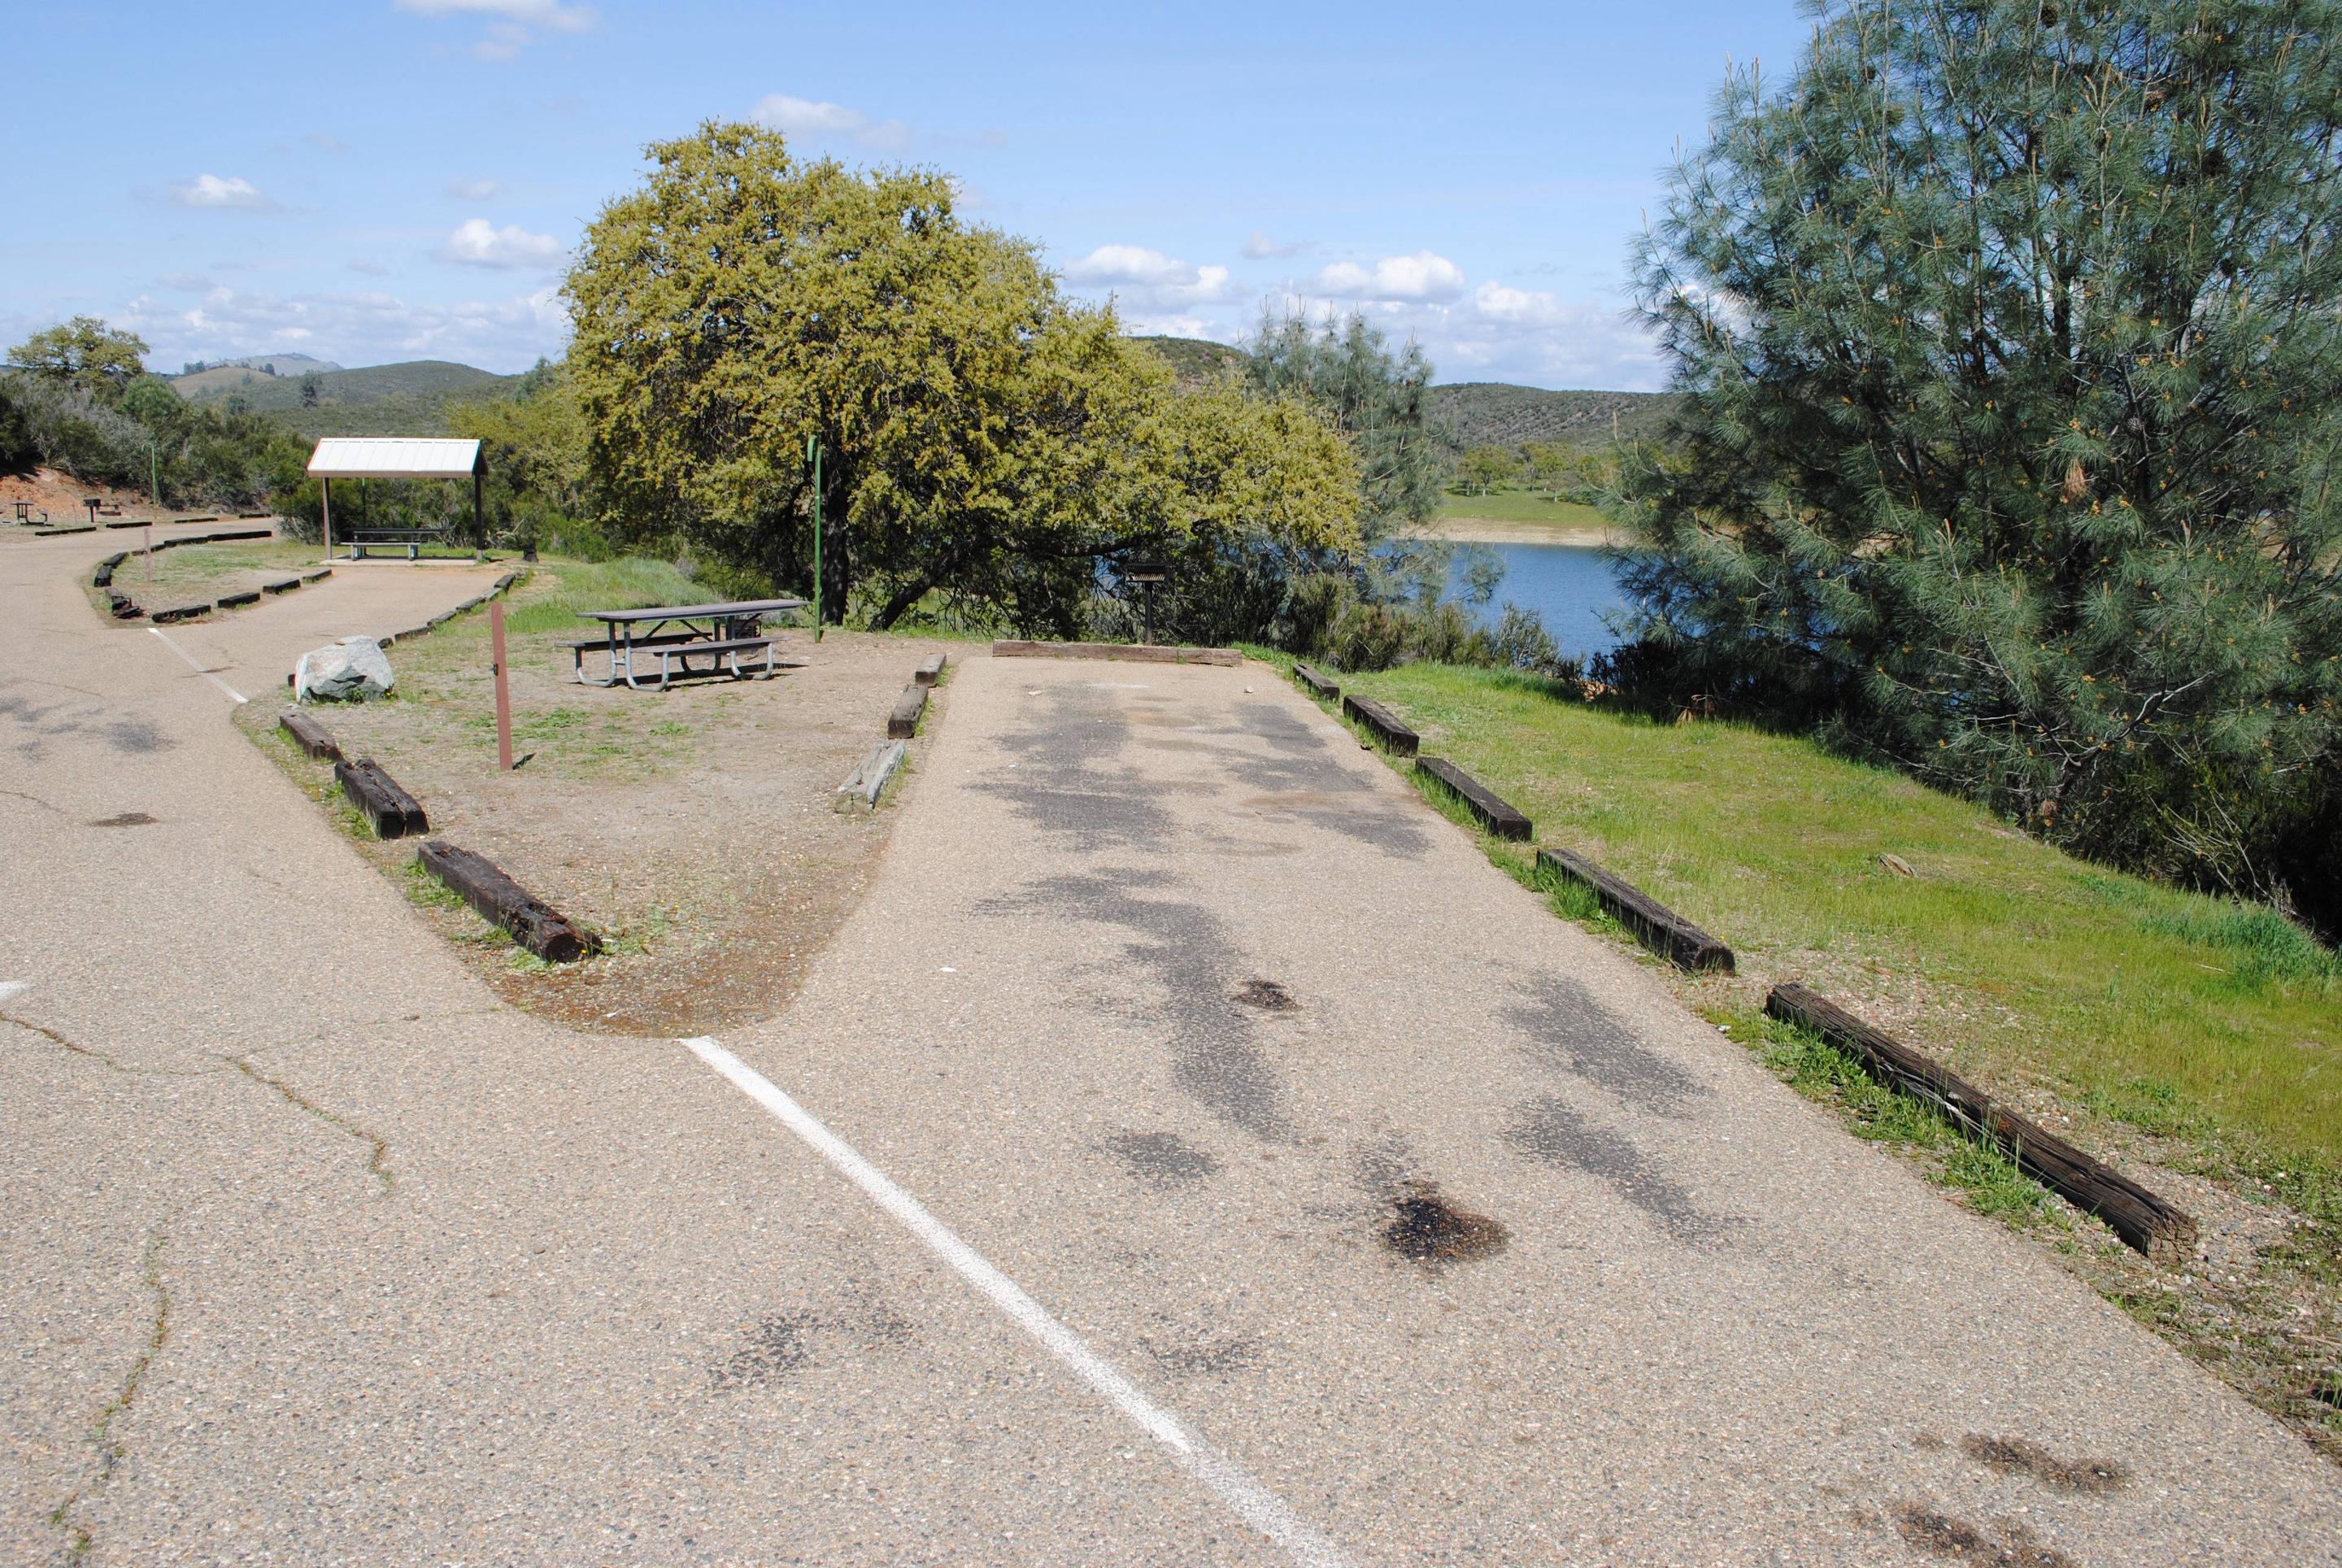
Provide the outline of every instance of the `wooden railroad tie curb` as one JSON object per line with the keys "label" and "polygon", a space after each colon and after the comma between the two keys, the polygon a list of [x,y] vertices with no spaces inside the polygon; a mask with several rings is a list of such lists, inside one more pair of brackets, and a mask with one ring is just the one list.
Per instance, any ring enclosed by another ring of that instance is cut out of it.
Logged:
{"label": "wooden railroad tie curb", "polygon": [[1385,747],[1401,756],[1415,756],[1419,749],[1419,737],[1411,728],[1378,702],[1352,694],[1342,698],[1343,713],[1365,727]]}
{"label": "wooden railroad tie curb", "polygon": [[2126,1243],[2159,1264],[2181,1267],[2193,1258],[2199,1231],[2192,1217],[2022,1116],[2011,1111],[1916,1050],[1856,1018],[1801,984],[1787,983],[1774,987],[1764,1004],[1767,1015],[1806,1029],[1854,1055],[1871,1075],[1887,1087],[1934,1105],[1965,1132],[1993,1144],[2022,1171],[2077,1208],[2104,1220]]}
{"label": "wooden railroad tie curb", "polygon": [[879,795],[906,757],[906,743],[898,739],[882,743],[866,755],[836,792],[833,808],[838,811],[874,810]]}
{"label": "wooden railroad tie curb", "polygon": [[109,610],[115,619],[133,619],[141,618],[145,612],[130,598],[116,591],[110,591],[109,596]]}
{"label": "wooden railroad tie curb", "polygon": [[166,520],[165,526],[172,526],[215,522],[221,519],[217,514],[205,514],[174,518]]}
{"label": "wooden railroad tie curb", "polygon": [[1590,888],[1605,910],[1645,945],[1687,971],[1708,970],[1736,972],[1736,960],[1730,948],[1631,884],[1568,849],[1545,849],[1538,851],[1537,866]]}
{"label": "wooden railroad tie curb", "polygon": [[257,589],[225,596],[215,601],[215,608],[223,610],[256,603],[262,595]]}
{"label": "wooden railroad tie curb", "polygon": [[931,656],[918,666],[914,673],[914,681],[917,686],[932,688],[938,684],[947,660],[946,654],[940,652]]}
{"label": "wooden railroad tie curb", "polygon": [[261,592],[274,596],[295,590],[303,586],[304,579],[295,577],[262,585]]}
{"label": "wooden railroad tie curb", "polygon": [[1076,642],[1043,642],[1016,639],[997,639],[990,646],[994,657],[1043,657],[1236,667],[1243,663],[1243,655],[1236,648],[1154,645],[1106,644]]}
{"label": "wooden railroad tie curb", "polygon": [[286,709],[280,714],[279,725],[309,757],[341,761],[344,756],[338,744],[325,729],[310,716],[296,709]]}
{"label": "wooden railroad tie curb", "polygon": [[1417,774],[1428,777],[1456,797],[1484,829],[1499,839],[1526,841],[1532,837],[1532,820],[1453,762],[1437,757],[1419,756],[1415,766]]}
{"label": "wooden railroad tie curb", "polygon": [[420,803],[395,782],[370,758],[335,763],[335,775],[345,795],[370,821],[378,839],[387,839],[418,835],[429,831],[428,819]]}
{"label": "wooden railroad tie curb", "polygon": [[116,553],[103,559],[96,568],[93,578],[93,586],[96,588],[110,588],[115,571],[127,559],[128,551]]}
{"label": "wooden railroad tie curb", "polygon": [[95,525],[72,526],[34,529],[31,538],[55,538],[97,531]]}
{"label": "wooden railroad tie curb", "polygon": [[209,603],[204,603],[153,611],[149,618],[155,625],[168,624],[197,618],[209,613],[213,608]]}
{"label": "wooden railroad tie curb", "polygon": [[438,839],[430,839],[418,848],[416,861],[430,874],[457,894],[481,916],[507,931],[525,950],[551,963],[570,963],[590,956],[600,949],[598,939],[526,890],[485,857]]}
{"label": "wooden railroad tie curb", "polygon": [[915,684],[905,689],[888,716],[886,732],[890,739],[906,739],[915,736],[919,719],[926,706],[931,689],[923,685]]}
{"label": "wooden railroad tie curb", "polygon": [[335,570],[330,567],[323,567],[298,575],[297,581],[302,584],[313,583],[333,576]]}
{"label": "wooden railroad tie curb", "polygon": [[1338,700],[1341,695],[1340,687],[1324,672],[1308,663],[1296,660],[1292,668],[1295,677],[1316,697],[1326,700]]}
{"label": "wooden railroad tie curb", "polygon": [[105,529],[125,529],[135,528],[146,528],[157,525],[145,519],[130,519],[126,520],[108,522],[102,525]]}

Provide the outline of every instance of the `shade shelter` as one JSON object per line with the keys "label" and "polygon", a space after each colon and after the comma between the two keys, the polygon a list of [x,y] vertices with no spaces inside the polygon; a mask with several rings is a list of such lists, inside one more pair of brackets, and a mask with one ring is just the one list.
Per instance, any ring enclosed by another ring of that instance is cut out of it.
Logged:
{"label": "shade shelter", "polygon": [[471,478],[474,487],[475,547],[485,547],[483,500],[485,457],[477,439],[427,437],[328,437],[319,440],[305,471],[322,481],[324,510],[324,545],[330,559],[333,541],[330,506],[330,485],[334,478],[453,479]]}

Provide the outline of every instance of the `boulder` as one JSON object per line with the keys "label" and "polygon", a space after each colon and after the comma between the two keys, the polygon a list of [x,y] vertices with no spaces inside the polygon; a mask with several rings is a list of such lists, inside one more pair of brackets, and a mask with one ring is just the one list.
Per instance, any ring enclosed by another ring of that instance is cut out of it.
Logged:
{"label": "boulder", "polygon": [[378,640],[366,637],[350,637],[335,645],[305,653],[295,669],[295,701],[368,700],[387,695],[395,684],[393,671]]}

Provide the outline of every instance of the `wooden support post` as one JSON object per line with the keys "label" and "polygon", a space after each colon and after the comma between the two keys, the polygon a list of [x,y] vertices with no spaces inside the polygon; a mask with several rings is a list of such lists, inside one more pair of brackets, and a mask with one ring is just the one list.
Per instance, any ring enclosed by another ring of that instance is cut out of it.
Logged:
{"label": "wooden support post", "polygon": [[419,847],[416,863],[460,896],[484,918],[507,930],[524,949],[550,963],[574,962],[598,950],[598,940],[517,884],[497,867],[475,852],[433,839]]}
{"label": "wooden support post", "polygon": [[1765,1004],[1768,1015],[1809,1030],[1852,1054],[1881,1083],[1936,1106],[1969,1135],[1991,1142],[2028,1174],[2072,1204],[2104,1220],[2127,1245],[2165,1266],[2181,1266],[2193,1258],[2198,1230],[2192,1217],[1983,1093],[1917,1050],[1843,1010],[1805,986],[1792,983],[1774,987]]}
{"label": "wooden support post", "polygon": [[507,668],[505,606],[499,601],[491,606],[490,615],[499,770],[509,771],[513,769],[513,752]]}

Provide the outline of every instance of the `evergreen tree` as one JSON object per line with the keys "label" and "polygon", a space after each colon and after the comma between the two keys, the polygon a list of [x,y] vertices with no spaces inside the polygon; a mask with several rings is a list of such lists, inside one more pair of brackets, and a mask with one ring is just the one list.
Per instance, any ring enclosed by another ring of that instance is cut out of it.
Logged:
{"label": "evergreen tree", "polygon": [[1396,352],[1360,313],[1343,321],[1326,320],[1314,328],[1303,317],[1265,317],[1247,345],[1246,370],[1255,387],[1273,396],[1299,395],[1317,407],[1347,437],[1359,468],[1358,528],[1365,547],[1355,558],[1374,597],[1436,598],[1445,584],[1452,551],[1423,531],[1437,510],[1447,464],[1427,417],[1425,395],[1434,369],[1413,340]]}
{"label": "evergreen tree", "polygon": [[1620,671],[1832,727],[1924,777],[1980,795],[2076,847],[2241,891],[2269,893],[2331,844],[2342,747],[2342,256],[2335,243],[2342,209],[2342,6],[2324,0],[1854,0],[1825,6],[1796,75],[1769,95],[1753,68],[1726,78],[1708,146],[1677,166],[1665,214],[1636,257],[1641,306],[1674,362],[1684,405],[1676,452],[1631,452],[1615,498],[1640,545],[1624,562],[1635,637]]}

